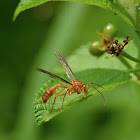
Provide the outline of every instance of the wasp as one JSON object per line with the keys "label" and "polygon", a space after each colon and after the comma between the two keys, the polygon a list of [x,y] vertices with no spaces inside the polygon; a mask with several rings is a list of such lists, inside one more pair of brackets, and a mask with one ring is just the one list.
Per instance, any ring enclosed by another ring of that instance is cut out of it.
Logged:
{"label": "wasp", "polygon": [[[60,112],[63,106],[64,100],[67,94],[70,95],[74,93],[80,94],[80,93],[86,98],[87,93],[88,95],[88,90],[90,86],[91,86],[97,90],[100,94],[102,97],[104,101],[104,104],[106,104],[105,99],[103,95],[101,93],[94,85],[95,85],[99,86],[103,88],[103,87],[97,84],[93,83],[86,84],[86,83],[84,84],[80,81],[78,81],[73,73],[65,59],[60,53],[56,52],[54,53],[55,55],[58,59],[64,68],[68,77],[71,81],[72,82],[69,82],[58,76],[52,73],[47,71],[40,68],[34,68],[39,71],[47,74],[51,77],[58,80],[62,81],[68,84],[68,86],[67,87],[62,84],[57,84],[53,86],[48,88],[44,93],[42,97],[43,104],[44,103],[46,103],[53,94],[58,94],[60,95],[57,95],[55,96],[51,111],[52,113],[54,105],[57,97],[63,96],[62,107],[61,105]],[[61,90],[57,93],[56,92],[56,90],[58,87],[63,89]],[[60,94],[63,90],[65,90],[65,93],[64,94]]]}

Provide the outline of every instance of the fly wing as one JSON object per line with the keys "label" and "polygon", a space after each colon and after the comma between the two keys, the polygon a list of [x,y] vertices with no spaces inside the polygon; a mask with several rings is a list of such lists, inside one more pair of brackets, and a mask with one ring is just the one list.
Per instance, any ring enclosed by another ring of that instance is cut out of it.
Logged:
{"label": "fly wing", "polygon": [[64,68],[65,68],[66,72],[66,73],[68,77],[71,81],[77,81],[76,77],[75,76],[69,66],[64,58],[60,53],[56,52],[54,53]]}
{"label": "fly wing", "polygon": [[67,81],[56,75],[51,73],[52,72],[49,72],[40,68],[34,68],[39,71],[47,74],[51,77],[55,79],[57,79],[66,83],[71,84],[71,83]]}

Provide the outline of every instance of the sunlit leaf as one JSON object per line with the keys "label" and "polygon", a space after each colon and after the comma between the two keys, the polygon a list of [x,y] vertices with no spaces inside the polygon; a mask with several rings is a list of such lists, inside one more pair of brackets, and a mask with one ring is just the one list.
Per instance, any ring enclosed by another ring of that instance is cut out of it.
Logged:
{"label": "sunlit leaf", "polygon": [[[55,95],[55,94],[44,104],[42,101],[42,96],[45,91],[46,90],[50,87],[61,82],[57,81],[58,80],[51,79],[40,89],[35,98],[34,105],[34,110],[37,123],[40,124],[43,122],[49,121],[52,118],[68,108],[73,104],[90,98],[90,97],[94,97],[96,95],[101,95],[95,89],[90,87],[89,92],[89,93],[87,96],[87,98],[84,98],[82,94],[77,94],[75,93],[69,96],[68,94],[65,98],[64,104],[61,111],[60,110],[62,103],[63,98],[59,97],[57,97],[56,102],[54,106],[54,108],[51,114],[50,114],[52,107]],[[77,79],[78,79],[84,83],[96,83],[102,86],[103,86],[103,88],[99,87],[96,86],[101,93],[105,93],[119,85],[131,79],[131,77],[129,73],[117,70],[103,69],[89,69],[91,70],[87,70],[77,73],[76,75]],[[103,100],[102,98],[101,96],[101,100]],[[59,88],[58,91],[60,90]],[[104,100],[103,103],[104,105]]]}
{"label": "sunlit leaf", "polygon": [[[115,13],[113,14],[118,14],[132,26],[134,25],[135,21],[135,20],[134,16],[130,15],[129,11],[126,11],[125,6],[124,8],[125,4],[121,5],[122,4],[120,1],[114,0],[89,0],[91,1],[83,0],[65,0],[67,1],[78,2],[91,5],[96,5],[108,10],[111,10]],[[18,15],[18,14],[27,9],[40,5],[46,2],[51,1],[51,0],[21,0],[17,7],[15,12],[14,15],[14,20]],[[135,9],[132,9],[131,13],[134,12]],[[128,6],[128,1],[126,1],[126,2]],[[63,0],[59,0],[61,1]],[[56,0],[53,0],[54,1]]]}

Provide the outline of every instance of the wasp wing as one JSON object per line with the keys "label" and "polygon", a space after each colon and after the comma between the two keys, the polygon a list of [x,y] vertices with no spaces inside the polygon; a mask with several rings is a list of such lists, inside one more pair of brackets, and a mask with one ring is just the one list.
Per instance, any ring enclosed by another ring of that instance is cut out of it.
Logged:
{"label": "wasp wing", "polygon": [[56,52],[54,53],[62,65],[66,71],[66,73],[68,77],[71,81],[77,81],[76,77],[75,76],[67,63],[65,59],[60,53]]}
{"label": "wasp wing", "polygon": [[40,68],[34,68],[39,71],[47,74],[51,77],[55,79],[57,79],[66,83],[71,84],[71,83],[67,81],[56,75],[51,73],[52,72],[49,72]]}

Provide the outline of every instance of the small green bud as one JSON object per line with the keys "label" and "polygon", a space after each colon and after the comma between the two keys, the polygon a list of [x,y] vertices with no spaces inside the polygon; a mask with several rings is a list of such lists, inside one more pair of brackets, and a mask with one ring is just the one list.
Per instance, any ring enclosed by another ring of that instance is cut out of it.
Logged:
{"label": "small green bud", "polygon": [[89,50],[92,55],[96,56],[100,56],[105,52],[103,48],[103,45],[100,43],[102,42],[96,41],[92,43],[91,43],[89,47]]}
{"label": "small green bud", "polygon": [[104,35],[110,38],[110,39],[114,39],[112,38],[115,37],[117,33],[117,31],[116,27],[112,24],[108,23],[110,24],[107,24],[104,28]]}

